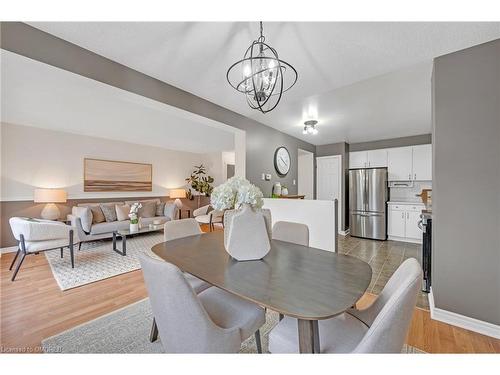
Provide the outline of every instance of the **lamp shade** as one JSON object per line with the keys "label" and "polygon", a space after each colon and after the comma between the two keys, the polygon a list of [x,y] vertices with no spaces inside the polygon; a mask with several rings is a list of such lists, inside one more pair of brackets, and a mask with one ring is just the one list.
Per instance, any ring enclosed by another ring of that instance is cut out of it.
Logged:
{"label": "lamp shade", "polygon": [[186,198],[186,191],[183,189],[172,189],[171,191],[170,189],[169,197],[172,198]]}
{"label": "lamp shade", "polygon": [[65,203],[67,199],[67,194],[65,190],[61,189],[35,189],[34,196],[34,203]]}

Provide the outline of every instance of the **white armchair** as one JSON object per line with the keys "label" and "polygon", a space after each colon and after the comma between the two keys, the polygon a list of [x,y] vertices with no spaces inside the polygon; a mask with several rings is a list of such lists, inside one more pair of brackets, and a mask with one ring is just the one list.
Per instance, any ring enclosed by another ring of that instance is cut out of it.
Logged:
{"label": "white armchair", "polygon": [[60,249],[61,253],[61,257],[63,257],[63,248],[68,247],[70,251],[71,264],[74,269],[74,254],[73,250],[74,244],[79,242],[78,236],[75,235],[72,227],[61,222],[46,220],[17,217],[13,217],[8,220],[13,234],[18,243],[18,249],[9,269],[12,269],[18,257],[21,256],[11,279],[13,282],[26,256],[30,254],[36,254],[40,252],[49,250]]}
{"label": "white armchair", "polygon": [[218,223],[223,225],[223,221],[224,211],[214,210],[210,211],[211,207],[210,205],[206,205],[199,208],[193,211],[193,216],[199,224],[209,224],[209,229],[211,232],[214,228],[214,224]]}

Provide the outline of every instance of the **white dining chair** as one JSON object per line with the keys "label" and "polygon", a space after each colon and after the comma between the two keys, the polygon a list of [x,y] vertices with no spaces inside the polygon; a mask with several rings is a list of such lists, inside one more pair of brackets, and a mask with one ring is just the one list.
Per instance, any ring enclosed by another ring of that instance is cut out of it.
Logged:
{"label": "white dining chair", "polygon": [[193,211],[193,215],[196,221],[200,224],[207,224],[209,227],[209,231],[213,231],[215,227],[215,224],[223,224],[224,211],[215,210],[211,210],[211,205],[205,205]]}
{"label": "white dining chair", "polygon": [[284,221],[278,221],[273,225],[272,233],[273,239],[288,242],[297,244],[305,246],[309,246],[309,229],[307,225],[299,223]]}
{"label": "white dining chair", "polygon": [[[410,258],[401,264],[385,286],[381,293],[373,303],[365,309],[360,310],[353,308],[334,318],[318,321],[320,353],[400,353],[411,321],[416,302],[418,292],[421,286],[421,268],[419,264],[414,258]],[[274,353],[299,353],[298,339],[297,320],[286,316],[271,331],[269,337],[269,352]]]}
{"label": "white dining chair", "polygon": [[143,253],[139,257],[153,313],[157,323],[164,350],[168,353],[235,353],[239,351],[242,342],[255,333],[259,353],[261,350],[259,328],[265,323],[265,312],[260,306],[237,297],[218,288],[209,288],[198,294],[192,288],[181,271],[173,264],[155,259]]}

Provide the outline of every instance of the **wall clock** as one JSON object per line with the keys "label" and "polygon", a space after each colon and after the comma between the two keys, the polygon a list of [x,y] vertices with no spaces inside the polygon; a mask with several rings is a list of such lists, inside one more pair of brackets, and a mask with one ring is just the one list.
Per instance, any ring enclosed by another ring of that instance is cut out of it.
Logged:
{"label": "wall clock", "polygon": [[277,148],[274,155],[274,165],[277,172],[280,176],[284,176],[288,174],[289,170],[290,170],[291,160],[289,152],[286,148],[282,146]]}

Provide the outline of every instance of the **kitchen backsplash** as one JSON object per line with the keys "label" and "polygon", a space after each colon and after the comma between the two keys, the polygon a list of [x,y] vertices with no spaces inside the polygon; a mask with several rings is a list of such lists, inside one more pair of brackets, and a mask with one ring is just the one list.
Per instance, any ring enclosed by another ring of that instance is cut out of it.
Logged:
{"label": "kitchen backsplash", "polygon": [[389,193],[390,201],[396,201],[401,200],[399,201],[421,202],[421,198],[416,196],[416,195],[421,193],[422,189],[432,189],[432,181],[415,181],[413,188],[401,187],[397,187],[389,188]]}

